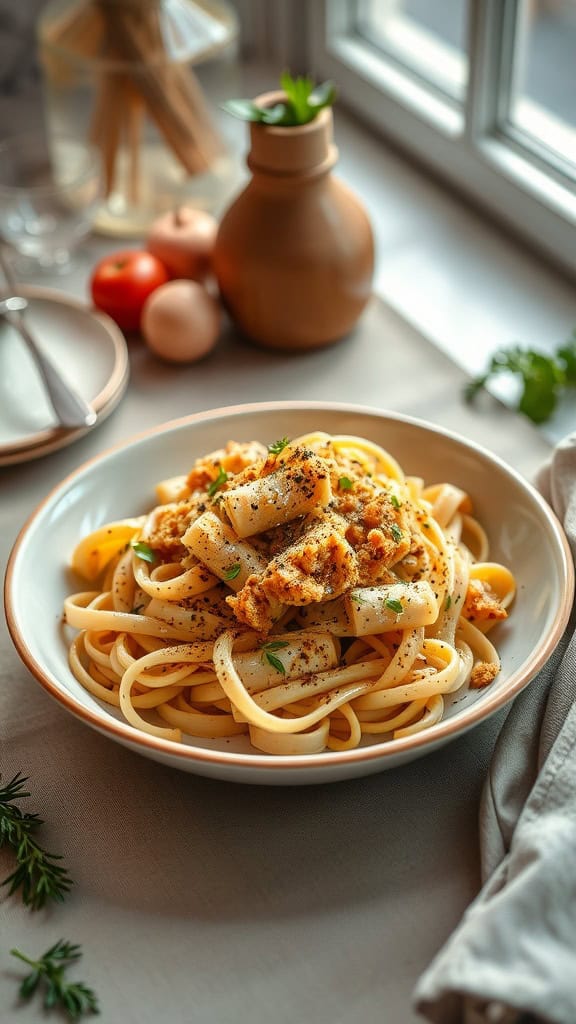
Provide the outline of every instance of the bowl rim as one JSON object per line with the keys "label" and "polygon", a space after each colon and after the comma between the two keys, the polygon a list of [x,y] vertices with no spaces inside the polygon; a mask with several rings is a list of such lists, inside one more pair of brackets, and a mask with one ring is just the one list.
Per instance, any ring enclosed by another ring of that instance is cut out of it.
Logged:
{"label": "bowl rim", "polygon": [[[559,519],[543,497],[525,477],[497,455],[454,431],[410,415],[360,404],[320,401],[280,400],[241,404],[205,410],[164,422],[139,432],[108,448],[84,462],[52,488],[27,518],[17,536],[8,559],[4,585],[5,613],[9,632],[20,658],[45,691],[67,710],[93,728],[126,745],[145,748],[159,758],[216,766],[273,770],[278,772],[342,766],[397,758],[410,751],[420,753],[465,732],[511,702],[532,680],[554,651],[569,620],[575,588],[575,569],[570,547]],[[240,415],[282,411],[325,411],[364,415],[406,424],[445,437],[494,464],[514,479],[540,509],[548,523],[556,542],[565,584],[553,626],[538,649],[510,675],[504,688],[487,690],[484,698],[422,732],[409,736],[342,751],[327,751],[312,755],[272,755],[260,753],[242,753],[194,746],[152,736],[106,714],[103,709],[96,711],[83,705],[64,688],[64,684],[57,685],[32,652],[16,619],[12,594],[15,586],[19,556],[31,526],[60,495],[65,493],[76,480],[116,454],[151,438],[185,428],[189,425]]]}

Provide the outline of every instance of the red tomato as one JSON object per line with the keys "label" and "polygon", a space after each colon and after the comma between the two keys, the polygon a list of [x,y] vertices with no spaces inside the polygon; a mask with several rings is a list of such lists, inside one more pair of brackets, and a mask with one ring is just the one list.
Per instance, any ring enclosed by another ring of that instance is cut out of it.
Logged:
{"label": "red tomato", "polygon": [[139,328],[142,309],[147,298],[155,289],[169,280],[170,276],[164,264],[156,257],[144,250],[123,250],[104,257],[95,267],[92,273],[90,284],[92,299],[95,306],[112,317],[122,330],[131,331]]}

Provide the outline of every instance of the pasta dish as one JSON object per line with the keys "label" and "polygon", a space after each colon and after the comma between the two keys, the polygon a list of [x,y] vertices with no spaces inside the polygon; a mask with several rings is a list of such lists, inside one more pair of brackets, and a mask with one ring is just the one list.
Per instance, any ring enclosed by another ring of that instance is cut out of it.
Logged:
{"label": "pasta dish", "polygon": [[499,656],[487,633],[507,615],[516,590],[511,570],[489,559],[488,539],[465,492],[450,482],[432,484],[405,473],[391,454],[364,438],[318,432],[270,443],[229,441],[225,447],[195,460],[188,474],[161,481],[156,488],[157,504],[148,514],[107,523],[80,541],[73,552],[72,567],[92,587],[65,599],[65,622],[76,631],[68,657],[76,679],[94,696],[119,708],[127,723],[153,736],[180,742],[183,735],[217,739],[246,733],[254,749],[278,756],[355,748],[364,738],[397,739],[429,728],[442,719],[448,695],[490,685],[500,670]]}

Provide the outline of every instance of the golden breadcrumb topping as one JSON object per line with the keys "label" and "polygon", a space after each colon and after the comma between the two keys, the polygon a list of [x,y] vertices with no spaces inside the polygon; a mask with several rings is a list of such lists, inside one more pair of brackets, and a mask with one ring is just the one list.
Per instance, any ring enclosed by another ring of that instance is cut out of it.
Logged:
{"label": "golden breadcrumb topping", "polygon": [[267,450],[259,441],[244,442],[229,441],[224,448],[213,452],[196,460],[187,478],[187,484],[191,491],[203,490],[218,477],[220,470],[229,475],[238,475],[249,466],[262,461],[267,456]]}
{"label": "golden breadcrumb topping", "polygon": [[470,579],[463,610],[463,615],[471,621],[502,620],[507,618],[507,612],[490,586],[486,581],[475,579]]}
{"label": "golden breadcrumb topping", "polygon": [[483,688],[491,683],[499,672],[499,665],[492,663],[482,662],[478,662],[472,669],[469,685],[471,689],[478,689]]}

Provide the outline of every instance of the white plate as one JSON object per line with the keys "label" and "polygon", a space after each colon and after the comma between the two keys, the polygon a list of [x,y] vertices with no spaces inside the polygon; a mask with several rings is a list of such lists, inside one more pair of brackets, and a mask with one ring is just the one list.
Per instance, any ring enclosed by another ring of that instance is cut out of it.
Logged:
{"label": "white plate", "polygon": [[[113,410],[124,393],[128,379],[128,358],[125,338],[111,319],[58,292],[30,286],[23,286],[18,290],[30,302],[25,314],[26,322],[38,342],[67,379],[94,408],[100,422]],[[0,317],[0,466],[30,460],[71,443],[85,434],[88,428],[69,430],[59,427],[35,365],[23,341],[12,327]]]}
{"label": "white plate", "polygon": [[[518,694],[530,681],[555,648],[568,619],[574,588],[573,562],[562,529],[546,503],[520,475],[485,450],[453,434],[413,419],[352,406],[283,402],[210,411],[154,429],[84,465],[62,483],[45,500],[23,528],[11,555],[6,578],[6,609],[10,633],[22,659],[48,693],[87,724],[141,754],[183,770],[234,781],[271,784],[324,782],[364,775],[401,764],[434,749],[487,718]],[[181,745],[138,732],[82,688],[68,669],[66,644],[60,618],[64,597],[78,587],[67,569],[72,550],[81,536],[107,521],[144,512],[154,504],[154,485],[158,480],[187,471],[196,456],[214,450],[230,439],[270,441],[285,435],[293,437],[314,429],[365,436],[388,448],[408,473],[423,476],[427,482],[452,481],[470,493],[491,541],[491,558],[502,560],[514,571],[519,589],[511,617],[493,633],[502,661],[502,671],[492,685],[449,707],[444,720],[423,733],[391,741],[368,743],[354,750],[303,756],[272,757],[253,750],[244,737],[227,741],[189,739]]]}

